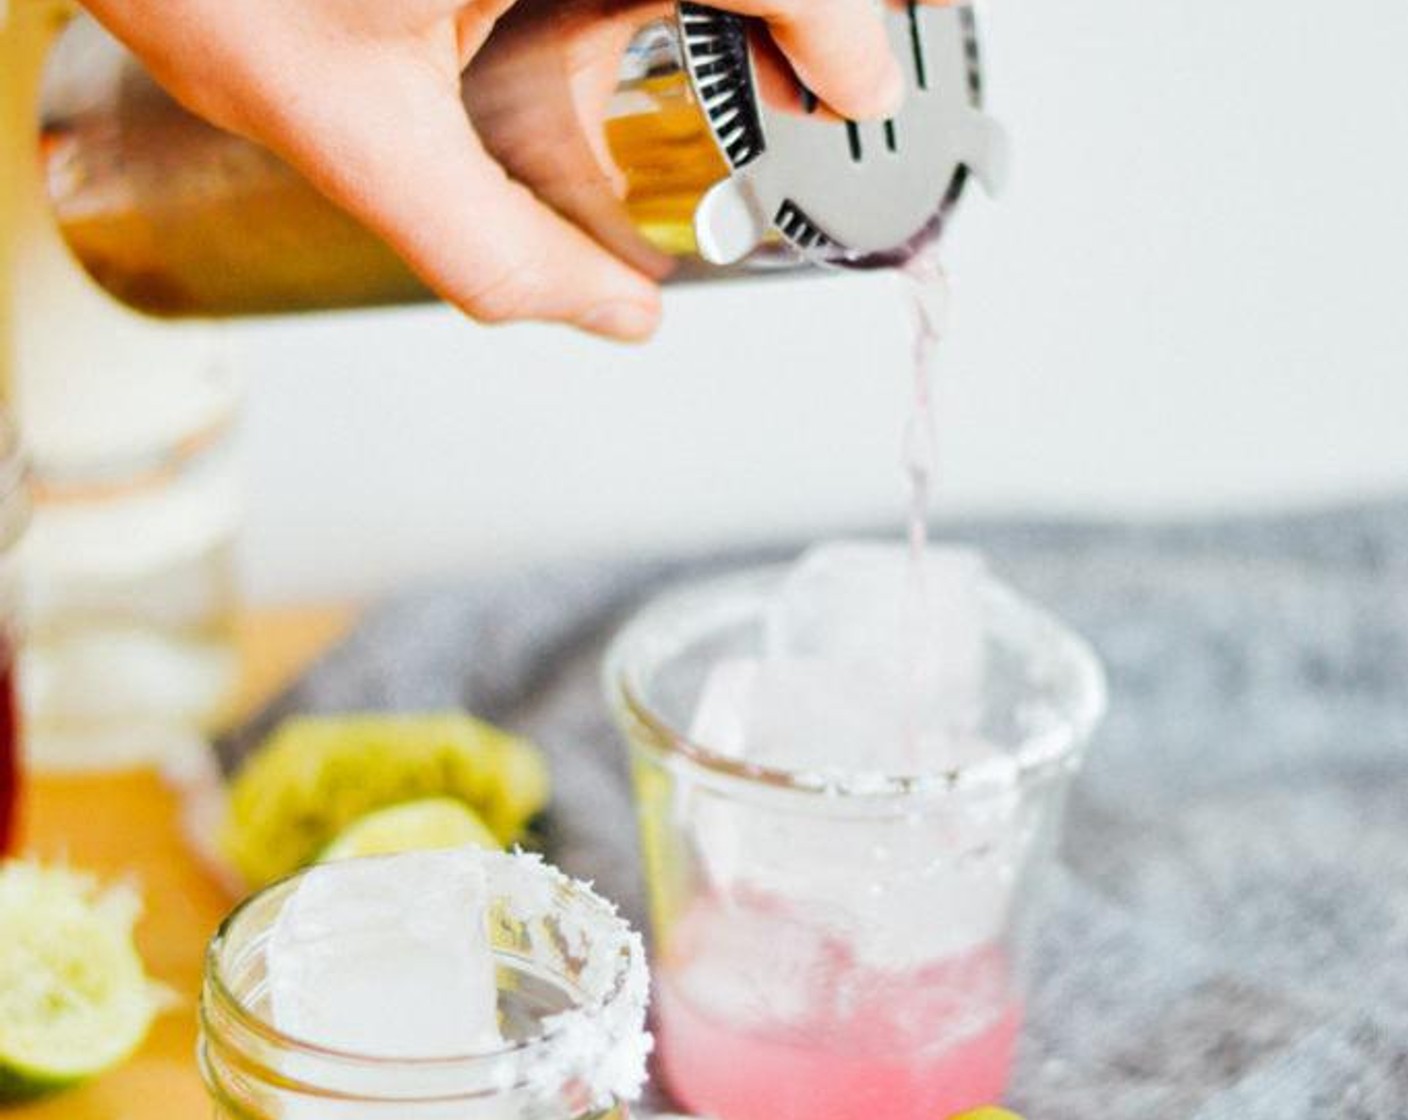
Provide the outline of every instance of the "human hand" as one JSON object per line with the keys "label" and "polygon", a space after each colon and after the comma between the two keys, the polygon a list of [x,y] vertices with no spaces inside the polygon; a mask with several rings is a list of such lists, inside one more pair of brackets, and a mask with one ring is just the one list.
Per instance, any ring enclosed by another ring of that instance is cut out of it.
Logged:
{"label": "human hand", "polygon": [[[530,319],[564,322],[606,337],[639,341],[654,331],[661,311],[656,278],[665,268],[646,254],[628,260],[604,247],[570,220],[571,206],[549,207],[526,181],[512,179],[470,122],[462,99],[461,76],[501,20],[511,20],[514,0],[162,0],[88,0],[93,13],[130,46],[179,100],[215,124],[263,143],[392,245],[433,289],[477,320],[490,323]],[[853,118],[885,117],[897,109],[904,83],[872,0],[719,0],[716,6],[762,18],[797,74],[831,110]],[[582,80],[589,110],[604,110],[620,55],[634,27],[671,9],[663,0],[545,0],[558,5],[564,55]]]}

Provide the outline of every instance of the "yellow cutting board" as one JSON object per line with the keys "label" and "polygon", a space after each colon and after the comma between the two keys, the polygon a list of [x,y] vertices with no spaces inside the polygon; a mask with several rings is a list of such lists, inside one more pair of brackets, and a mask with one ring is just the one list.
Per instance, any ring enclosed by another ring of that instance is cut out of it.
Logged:
{"label": "yellow cutting board", "polygon": [[[146,900],[146,915],[138,930],[140,948],[152,975],[175,993],[180,1003],[160,1019],[140,1053],[120,1068],[77,1091],[3,1113],[4,1120],[206,1120],[211,1114],[195,1065],[196,1013],[204,947],[231,902],[191,858],[179,829],[177,799],[151,770],[89,777],[35,777],[27,785],[20,811],[24,853],[50,860],[62,860],[109,878],[130,878],[138,884]],[[240,710],[251,711],[347,629],[353,614],[345,609],[306,609],[252,614],[239,627],[245,671]]]}

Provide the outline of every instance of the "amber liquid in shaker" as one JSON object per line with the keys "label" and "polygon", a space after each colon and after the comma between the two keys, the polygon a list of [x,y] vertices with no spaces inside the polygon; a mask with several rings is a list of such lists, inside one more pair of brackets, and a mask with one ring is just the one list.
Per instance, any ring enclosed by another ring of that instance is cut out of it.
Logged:
{"label": "amber liquid in shaker", "polygon": [[[274,155],[214,129],[183,111],[135,66],[126,73],[114,103],[105,113],[56,114],[44,122],[42,153],[55,218],[70,249],[88,273],[119,300],[141,311],[162,317],[255,315],[411,303],[432,297],[394,253],[351,217],[334,207]],[[606,146],[621,177],[625,233],[689,266],[695,247],[692,218],[701,195],[729,173],[682,69],[622,83],[611,101],[605,123]]]}

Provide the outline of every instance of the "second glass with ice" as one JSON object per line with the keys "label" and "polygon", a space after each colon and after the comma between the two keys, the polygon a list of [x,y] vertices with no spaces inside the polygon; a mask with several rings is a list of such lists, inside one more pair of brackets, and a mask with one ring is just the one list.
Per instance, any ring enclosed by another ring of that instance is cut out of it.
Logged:
{"label": "second glass with ice", "polygon": [[625,1120],[627,1106],[642,1084],[650,1041],[644,1030],[647,978],[640,940],[604,899],[532,856],[466,849],[342,861],[314,867],[255,896],[228,918],[208,950],[201,1004],[200,1062],[217,1119],[234,1120]]}
{"label": "second glass with ice", "polygon": [[683,1108],[721,1120],[934,1120],[1002,1098],[1023,1018],[1026,931],[1041,868],[1052,848],[1065,791],[1105,703],[1099,664],[1083,642],[1055,619],[993,578],[971,552],[935,551],[914,565],[901,547],[858,543],[822,547],[789,570],[767,568],[685,589],[651,604],[624,629],[608,658],[605,683],[631,749],[655,937],[657,1031],[664,1080]]}

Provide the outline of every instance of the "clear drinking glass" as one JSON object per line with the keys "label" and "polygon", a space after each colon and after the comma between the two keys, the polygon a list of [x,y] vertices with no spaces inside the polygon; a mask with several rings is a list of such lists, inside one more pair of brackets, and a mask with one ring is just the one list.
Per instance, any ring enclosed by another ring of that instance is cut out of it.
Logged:
{"label": "clear drinking glass", "polygon": [[[644,1029],[647,982],[640,940],[606,901],[531,857],[482,852],[489,885],[491,937],[498,976],[500,1025],[507,1042],[498,1051],[459,1058],[393,1059],[332,1051],[285,1035],[273,1025],[268,992],[268,945],[279,914],[301,882],[300,874],[250,899],[227,919],[208,949],[201,1003],[200,1065],[219,1120],[627,1120],[627,1103],[614,1095],[614,1086],[631,1081],[650,1044]],[[530,899],[534,916],[526,919],[523,900]]]}
{"label": "clear drinking glass", "polygon": [[763,612],[784,571],[769,568],[668,594],[644,609],[619,635],[606,659],[606,688],[630,747],[655,937],[656,1010],[661,1072],[681,1107],[720,1120],[936,1120],[1002,1097],[1023,1017],[1023,959],[1033,900],[1058,831],[1064,795],[1106,703],[1102,670],[1086,644],[1045,612],[989,577],[980,589],[987,664],[976,733],[990,748],[983,762],[952,772],[855,775],[853,780],[762,768],[690,739],[688,732],[709,674],[722,661],[760,656]]}

